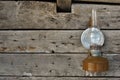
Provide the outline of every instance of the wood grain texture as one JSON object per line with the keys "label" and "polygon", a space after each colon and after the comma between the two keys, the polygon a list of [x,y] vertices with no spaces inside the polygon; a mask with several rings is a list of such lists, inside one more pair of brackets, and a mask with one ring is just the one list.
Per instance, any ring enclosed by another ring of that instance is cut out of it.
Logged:
{"label": "wood grain texture", "polygon": [[[27,31],[1,31],[0,34],[0,52],[43,52],[47,53],[62,52],[78,52],[76,53],[83,52],[87,52],[87,51],[82,45],[80,40],[83,30],[67,30],[69,31],[63,30],[51,30],[47,31],[43,30],[36,30],[38,31],[33,30],[29,31],[29,30]],[[109,31],[103,30],[103,32],[105,35],[105,44],[102,49],[103,52],[107,52],[118,53],[120,52],[120,35],[120,31],[112,30]]]}
{"label": "wood grain texture", "polygon": [[[86,58],[87,56],[87,54],[0,54],[0,75],[3,76],[7,75],[12,76],[44,76],[74,76],[85,76],[85,72],[82,69],[82,60]],[[101,74],[96,75],[99,76],[120,76],[120,70],[119,66],[120,62],[120,55],[116,54],[106,54],[108,55],[104,55],[104,57],[107,57],[109,61],[109,71],[105,72]]]}
{"label": "wood grain texture", "polygon": [[120,29],[120,10],[120,6],[115,5],[103,5],[85,4],[73,4],[72,7],[72,13],[64,14],[61,13],[61,14],[56,13],[56,7],[55,3],[46,2],[32,1],[1,1],[0,4],[0,29],[83,29],[87,28],[87,23],[88,25],[89,18],[91,15],[91,9],[96,7],[98,14],[99,25],[101,29]]}
{"label": "wood grain texture", "polygon": [[57,77],[0,77],[1,80],[120,80],[120,78],[88,78],[74,77],[59,77],[61,78]]}

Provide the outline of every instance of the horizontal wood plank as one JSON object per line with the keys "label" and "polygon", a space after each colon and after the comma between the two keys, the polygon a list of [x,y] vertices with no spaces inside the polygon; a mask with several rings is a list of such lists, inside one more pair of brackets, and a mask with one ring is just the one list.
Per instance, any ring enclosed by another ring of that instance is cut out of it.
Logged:
{"label": "horizontal wood plank", "polygon": [[[56,13],[56,7],[55,3],[34,1],[1,1],[0,4],[0,29],[83,29],[87,28],[87,23],[88,25],[89,18],[91,15],[91,10],[92,8],[96,8],[98,13],[98,17],[99,23],[98,23],[101,29],[120,29],[120,13],[120,6],[115,5],[103,5],[85,4],[73,4],[72,9],[72,13],[64,14],[66,13]],[[113,0],[115,1],[117,0]]]}
{"label": "horizontal wood plank", "polygon": [[120,0],[72,0],[75,1],[83,1],[96,2],[101,2],[106,3],[104,2],[109,3],[120,3]]}
{"label": "horizontal wood plank", "polygon": [[[52,76],[50,77],[59,76],[85,76],[85,72],[82,69],[82,60],[86,58],[87,56],[87,54],[71,54],[67,53],[69,54],[0,54],[0,75],[3,76],[8,76],[6,75],[13,76],[28,76],[32,77],[37,76]],[[107,57],[109,61],[109,71],[96,75],[98,76],[114,76],[119,77],[120,75],[120,67],[119,69],[120,63],[120,55],[116,54],[106,54],[108,55],[104,55],[104,57]]]}
{"label": "horizontal wood plank", "polygon": [[74,77],[59,77],[61,78],[57,77],[0,77],[1,80],[120,80],[120,78],[88,78]]}
{"label": "horizontal wood plank", "polygon": [[[102,3],[100,2],[105,3],[120,3],[120,1],[118,0],[73,0],[73,2],[77,2],[75,1],[80,2],[82,1],[87,2],[99,2]],[[55,2],[55,0],[50,1],[52,0],[41,0],[39,1],[51,2]],[[37,1],[35,0],[18,0],[21,1]],[[12,1],[16,1],[14,0],[9,0]],[[1,1],[3,0],[0,0]]]}
{"label": "horizontal wood plank", "polygon": [[[69,31],[63,30],[51,30],[47,31],[43,30],[39,30],[37,31],[33,30],[29,31],[29,30],[27,31],[1,31],[0,34],[0,52],[43,52],[47,53],[62,52],[82,52],[87,52],[87,51],[82,45],[80,40],[83,30],[67,30]],[[103,30],[103,32],[105,35],[105,44],[102,49],[103,52],[108,52],[119,53],[120,51],[120,31],[118,30],[113,30],[107,31]]]}

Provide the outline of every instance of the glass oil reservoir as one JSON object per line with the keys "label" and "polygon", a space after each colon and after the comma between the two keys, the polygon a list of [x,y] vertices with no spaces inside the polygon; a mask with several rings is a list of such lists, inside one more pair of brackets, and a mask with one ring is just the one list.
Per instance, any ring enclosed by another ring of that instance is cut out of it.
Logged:
{"label": "glass oil reservoir", "polygon": [[88,28],[82,33],[81,38],[81,42],[83,46],[87,49],[88,49],[89,52],[88,57],[83,60],[83,70],[87,71],[86,72],[86,75],[89,76],[94,76],[97,74],[95,73],[103,72],[108,70],[108,62],[107,58],[102,57],[101,52],[101,47],[103,46],[104,42],[104,36],[100,29],[96,28],[98,27],[97,24],[97,16],[96,11],[94,8],[92,11],[92,17],[90,19],[90,27]]}

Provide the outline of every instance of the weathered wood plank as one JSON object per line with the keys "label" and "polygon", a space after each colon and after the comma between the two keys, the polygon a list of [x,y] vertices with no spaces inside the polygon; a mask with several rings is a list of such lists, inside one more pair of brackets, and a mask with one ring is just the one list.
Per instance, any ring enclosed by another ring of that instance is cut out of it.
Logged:
{"label": "weathered wood plank", "polygon": [[72,0],[75,1],[83,1],[96,2],[102,2],[105,3],[103,2],[110,3],[120,3],[120,0]]}
{"label": "weathered wood plank", "polygon": [[[80,1],[79,2],[83,1],[87,2],[85,1],[89,2],[87,1],[92,2],[101,2],[105,3],[103,2],[112,3],[120,3],[120,1],[118,0],[72,0],[73,2],[78,1],[76,2]],[[55,2],[55,0],[38,0],[40,1],[51,2]],[[21,1],[37,1],[35,0],[18,0]],[[12,1],[16,1],[14,0],[9,0]],[[2,0],[0,0],[0,1],[4,1]],[[6,1],[8,0],[4,0]],[[69,2],[68,0],[67,2]]]}
{"label": "weathered wood plank", "polygon": [[[71,54],[67,53],[69,54],[0,54],[0,75],[3,76],[7,75],[12,76],[85,76],[85,72],[82,69],[82,60],[86,58],[88,56],[85,54]],[[104,57],[107,57],[109,61],[109,65],[110,65],[109,71],[106,72],[98,75],[99,76],[120,76],[120,67],[119,69],[120,63],[120,55],[116,54],[106,54],[108,55],[104,55]]]}
{"label": "weathered wood plank", "polygon": [[0,4],[0,29],[85,29],[87,26],[88,21],[91,14],[91,10],[92,8],[96,8],[98,12],[99,26],[100,24],[101,29],[120,29],[120,13],[120,6],[100,5],[82,4],[73,4],[72,9],[72,13],[66,14],[60,14],[56,13],[56,5],[53,3],[46,2],[30,1],[1,1]]}
{"label": "weathered wood plank", "polygon": [[[84,48],[83,47],[80,40],[81,35],[83,31],[84,30],[72,30],[68,31],[64,30],[51,30],[47,31],[41,30],[36,31],[33,30],[29,31],[1,31],[0,34],[0,52],[44,52],[48,53],[61,52],[86,52],[88,51]],[[102,51],[105,52],[110,52],[119,53],[120,51],[120,31],[112,30],[109,31],[103,30],[106,39],[105,44]]]}
{"label": "weathered wood plank", "polygon": [[1,80],[120,80],[120,78],[88,78],[74,77],[0,77]]}
{"label": "weathered wood plank", "polygon": [[[102,3],[100,2],[105,3],[120,3],[120,1],[118,0],[72,0],[73,2],[77,2],[75,1],[79,2],[83,1],[88,2],[99,2]],[[39,0],[39,1],[52,2],[57,2],[54,0]],[[35,0],[18,0],[21,1],[37,1]],[[10,1],[17,1],[15,0],[9,0]],[[2,0],[0,0],[0,1],[4,1]],[[6,1],[8,1],[6,0],[4,0]],[[69,2],[68,0],[67,2]]]}

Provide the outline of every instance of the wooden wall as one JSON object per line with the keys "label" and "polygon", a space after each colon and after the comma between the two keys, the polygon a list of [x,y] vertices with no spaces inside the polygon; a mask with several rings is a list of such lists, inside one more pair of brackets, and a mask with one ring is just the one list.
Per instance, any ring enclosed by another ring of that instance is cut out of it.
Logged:
{"label": "wooden wall", "polygon": [[[1,1],[0,4],[0,80],[99,80],[120,80],[120,54],[119,56],[120,48],[120,6],[114,5],[106,5],[84,4],[73,4],[72,7],[72,13],[56,13],[56,5],[55,3],[35,1]],[[105,43],[104,47],[102,49],[103,56],[108,58],[108,59],[110,63],[110,67],[109,71],[106,72],[99,75],[95,77],[84,77],[85,73],[82,69],[82,61],[87,55],[87,50],[81,45],[80,38],[82,31],[87,28],[87,24],[90,16],[91,16],[91,10],[92,8],[96,8],[98,12],[98,15],[99,25],[105,35],[106,40]]]}

